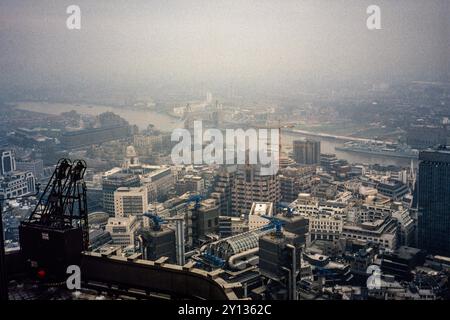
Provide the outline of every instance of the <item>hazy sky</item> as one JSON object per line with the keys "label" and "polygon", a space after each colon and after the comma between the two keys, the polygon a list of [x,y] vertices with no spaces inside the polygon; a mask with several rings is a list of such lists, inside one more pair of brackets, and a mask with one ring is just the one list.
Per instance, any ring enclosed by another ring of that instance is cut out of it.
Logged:
{"label": "hazy sky", "polygon": [[[8,88],[12,85],[27,86],[80,83],[92,84],[125,83],[129,85],[156,82],[170,83],[191,82],[219,83],[224,82],[265,84],[303,80],[326,81],[363,81],[369,79],[388,82],[396,79],[448,80],[450,43],[450,13],[448,0],[393,0],[389,1],[369,0],[174,0],[80,1],[45,0],[35,1],[0,0],[0,86]],[[66,7],[72,4],[80,5],[82,14],[82,28],[78,32],[66,29]],[[371,3],[381,6],[382,30],[370,31],[366,28],[366,9]]]}

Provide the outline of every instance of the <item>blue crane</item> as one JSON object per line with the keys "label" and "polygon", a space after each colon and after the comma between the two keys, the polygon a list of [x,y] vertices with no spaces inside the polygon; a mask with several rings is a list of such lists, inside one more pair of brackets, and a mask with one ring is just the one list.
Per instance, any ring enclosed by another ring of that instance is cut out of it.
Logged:
{"label": "blue crane", "polygon": [[201,195],[191,195],[186,201],[187,205],[188,205],[193,202],[195,202],[195,204],[194,209],[197,210],[200,206],[200,201],[204,199],[203,198]]}
{"label": "blue crane", "polygon": [[275,233],[277,237],[281,237],[282,235],[282,227],[285,223],[281,220],[275,217],[264,215],[260,216],[270,221],[271,222],[267,225],[263,227],[263,230],[267,230],[275,228]]}
{"label": "blue crane", "polygon": [[293,208],[289,207],[289,206],[282,203],[278,203],[276,207],[281,209],[286,210],[286,216],[288,217],[292,217],[293,215]]}
{"label": "blue crane", "polygon": [[145,213],[143,216],[147,217],[151,219],[153,223],[153,230],[158,231],[162,230],[161,229],[161,225],[167,223],[167,221],[166,221],[159,216],[155,214],[148,212],[149,213]]}

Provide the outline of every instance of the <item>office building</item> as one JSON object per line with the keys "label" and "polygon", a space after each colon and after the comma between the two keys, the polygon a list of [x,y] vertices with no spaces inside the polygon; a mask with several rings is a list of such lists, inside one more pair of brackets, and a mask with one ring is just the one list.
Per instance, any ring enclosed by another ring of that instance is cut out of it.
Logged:
{"label": "office building", "polygon": [[291,203],[296,200],[300,192],[301,193],[307,193],[311,192],[312,183],[315,172],[315,166],[303,166],[301,167],[290,167],[280,170],[279,175],[281,198],[283,202]]}
{"label": "office building", "polygon": [[4,176],[10,174],[16,170],[15,152],[12,150],[1,150],[0,153],[0,175]]}
{"label": "office building", "polygon": [[130,246],[134,246],[136,239],[136,233],[140,227],[140,223],[136,217],[137,216],[129,216],[127,217],[109,218],[105,230],[110,233],[112,240],[113,244],[119,245],[123,248]]}
{"label": "office building", "polygon": [[293,143],[293,153],[295,162],[299,164],[319,164],[320,160],[320,141],[304,140],[294,140]]}
{"label": "office building", "polygon": [[394,200],[398,200],[400,199],[409,192],[408,188],[406,185],[399,181],[394,180],[390,180],[388,181],[383,181],[378,184],[377,187],[378,192]]}
{"label": "office building", "polygon": [[138,176],[131,174],[123,173],[119,170],[120,171],[115,171],[106,173],[103,178],[102,182],[103,200],[103,208],[110,216],[114,216],[115,212],[114,192],[121,187],[140,187],[140,180]]}
{"label": "office building", "polygon": [[36,182],[34,176],[32,172],[23,172],[17,171],[4,176],[0,176],[0,198],[7,198],[18,197],[33,194],[36,192]]}
{"label": "office building", "polygon": [[161,230],[155,230],[151,227],[144,228],[138,233],[138,237],[141,243],[141,246],[143,259],[155,261],[162,257],[168,257],[167,263],[176,263],[176,238],[174,230],[165,226],[161,226]]}
{"label": "office building", "polygon": [[131,171],[134,173],[140,175],[141,184],[147,187],[148,190],[149,202],[160,200],[164,201],[168,194],[175,186],[175,177],[173,172],[171,168],[166,166],[156,166],[142,165],[139,169],[135,168]]}
{"label": "office building", "polygon": [[90,129],[86,129],[75,131],[68,132],[64,133],[61,137],[61,144],[65,149],[69,149],[84,147],[92,145],[99,144],[110,141],[116,140],[123,139],[129,136],[131,130],[128,125],[114,125],[105,127]]}
{"label": "office building", "polygon": [[248,214],[254,202],[267,202],[278,203],[281,197],[279,180],[277,175],[261,175],[260,168],[258,165],[239,165],[237,171],[232,188],[232,210],[234,214]]}
{"label": "office building", "polygon": [[342,236],[347,239],[354,240],[359,240],[365,243],[375,243],[380,245],[380,247],[391,250],[395,250],[398,245],[398,229],[397,220],[387,217],[384,219],[375,220],[371,222],[367,222],[356,224],[344,224],[342,231]]}
{"label": "office building", "polygon": [[209,236],[215,234],[217,235],[219,232],[219,215],[220,217],[218,202],[214,199],[210,198],[204,200],[200,202],[197,208],[192,204],[191,209],[188,213],[188,242],[191,244],[198,244],[202,242]]}
{"label": "office building", "polygon": [[179,196],[187,192],[189,192],[201,194],[205,191],[205,181],[202,177],[193,175],[185,175],[183,178],[177,181],[175,186],[176,192]]}
{"label": "office building", "polygon": [[114,193],[115,217],[126,217],[131,215],[136,216],[141,216],[148,211],[147,192],[147,188],[143,187],[119,187]]}
{"label": "office building", "polygon": [[248,231],[248,222],[244,217],[244,216],[237,217],[227,216],[219,216],[219,231],[220,237],[224,238],[236,235]]}
{"label": "office building", "polygon": [[236,168],[238,168],[234,165],[232,166],[221,166],[218,171],[216,176],[212,194],[210,196],[218,200],[220,214],[226,216],[232,216],[232,187],[234,184],[236,173]]}
{"label": "office building", "polygon": [[450,157],[450,148],[442,146],[434,150],[428,150],[420,152],[419,157],[419,174],[417,188],[418,222],[418,235],[419,247],[425,250],[429,253],[450,256]]}
{"label": "office building", "polygon": [[331,171],[335,170],[339,165],[339,161],[336,156],[335,154],[321,154],[320,157],[320,166],[324,168],[324,170],[328,172]]}

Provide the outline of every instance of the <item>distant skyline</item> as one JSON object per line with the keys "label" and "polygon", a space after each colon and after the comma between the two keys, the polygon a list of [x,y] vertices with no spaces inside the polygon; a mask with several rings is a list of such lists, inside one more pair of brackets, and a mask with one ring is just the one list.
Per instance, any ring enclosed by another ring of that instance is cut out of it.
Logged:
{"label": "distant skyline", "polygon": [[[181,86],[187,83],[203,83],[213,86],[226,86],[231,83],[236,86],[259,87],[296,86],[304,82],[318,85],[330,83],[359,83],[367,81],[392,82],[407,80],[449,81],[450,65],[450,6],[448,0],[403,0],[393,1],[339,0],[333,1],[311,0],[294,1],[242,0],[143,1],[86,1],[27,1],[3,0],[0,4],[0,67],[2,71],[0,86],[5,90],[13,88],[27,89],[59,87],[137,87],[157,85]],[[82,14],[82,30],[67,30],[66,25],[66,8],[72,4],[80,5]],[[381,7],[382,30],[369,31],[366,27],[366,9],[371,3]]]}

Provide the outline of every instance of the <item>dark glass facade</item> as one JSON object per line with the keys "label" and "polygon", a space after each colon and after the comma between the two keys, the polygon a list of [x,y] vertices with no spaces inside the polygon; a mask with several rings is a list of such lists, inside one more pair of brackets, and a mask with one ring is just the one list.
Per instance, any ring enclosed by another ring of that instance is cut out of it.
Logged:
{"label": "dark glass facade", "polygon": [[419,177],[417,187],[418,225],[418,233],[419,247],[432,254],[439,255],[450,256],[450,149],[443,147],[433,150],[422,151],[419,156]]}

